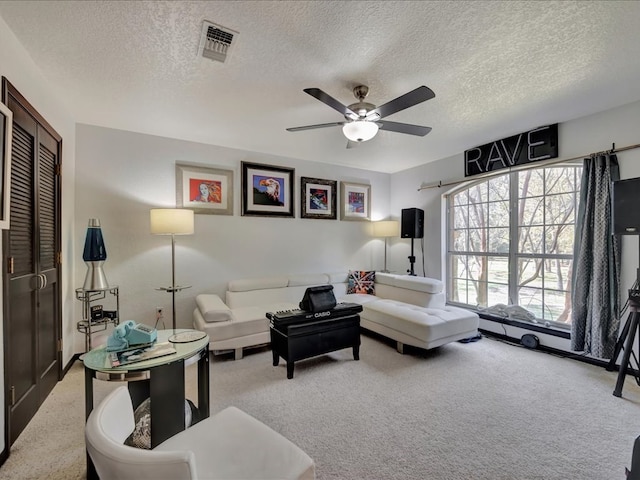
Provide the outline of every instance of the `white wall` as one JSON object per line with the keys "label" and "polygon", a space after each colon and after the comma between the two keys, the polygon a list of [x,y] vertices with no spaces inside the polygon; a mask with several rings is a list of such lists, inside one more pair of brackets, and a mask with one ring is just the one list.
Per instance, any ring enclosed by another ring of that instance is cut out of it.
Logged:
{"label": "white wall", "polygon": [[[418,207],[425,211],[425,260],[427,277],[443,278],[443,252],[444,244],[441,230],[443,205],[441,196],[454,187],[433,188],[417,191],[421,185],[464,181],[463,151],[458,155],[391,175],[391,215],[398,219],[402,208]],[[559,124],[559,159],[566,159],[587,156],[591,153],[611,149],[613,143],[619,148],[640,143],[640,102]],[[622,246],[622,271],[621,275],[622,303],[626,301],[628,288],[634,283],[638,266],[638,236],[624,236]],[[618,153],[621,179],[640,177],[640,148]],[[404,272],[408,266],[409,240],[395,238],[390,249],[389,262],[393,269]],[[552,347],[569,350],[569,341],[543,336],[540,341]],[[493,329],[498,333],[505,333],[502,326],[488,322],[483,322],[482,328]],[[525,331],[507,326],[509,336],[520,337]],[[417,264],[423,261],[418,253]],[[422,269],[416,269],[416,273],[421,275]]]}
{"label": "white wall", "polygon": [[[175,163],[184,162],[234,169],[234,216],[196,214],[194,235],[176,237],[176,283],[194,286],[176,295],[177,324],[181,327],[191,328],[195,296],[202,292],[224,293],[226,283],[233,279],[283,273],[310,273],[382,268],[384,241],[370,237],[369,222],[300,219],[299,185],[301,176],[371,184],[373,219],[383,219],[389,212],[389,175],[183,141],[85,125],[77,125],[76,218],[75,240],[81,245],[84,241],[88,218],[100,218],[107,252],[104,270],[110,284],[120,286],[121,319],[155,324],[155,306],[164,307],[167,326],[171,321],[171,295],[155,289],[171,283],[171,260],[170,237],[149,234],[149,209],[157,207],[173,207],[176,203]],[[295,218],[251,217],[240,215],[240,164],[244,161],[295,168]],[[78,262],[76,270],[77,286],[81,286],[86,270],[83,262]],[[83,351],[80,335],[75,350]],[[75,316],[81,315],[79,301]]]}
{"label": "white wall", "polygon": [[[62,273],[63,358],[63,365],[69,362],[75,351],[73,346],[74,328],[72,311],[74,298],[72,277],[73,273],[74,245],[72,241],[73,235],[74,172],[75,168],[75,123],[62,104],[57,101],[56,95],[24,49],[19,43],[2,18],[0,16],[0,75],[6,77],[63,138],[63,151],[62,155],[63,169],[62,183],[63,187],[62,212],[62,256],[63,260]],[[4,377],[3,329],[2,309],[0,309],[0,369],[3,373],[0,377],[0,405],[4,406]],[[5,434],[4,413],[0,417],[0,452],[5,450]],[[0,285],[0,299],[2,299],[2,289]]]}

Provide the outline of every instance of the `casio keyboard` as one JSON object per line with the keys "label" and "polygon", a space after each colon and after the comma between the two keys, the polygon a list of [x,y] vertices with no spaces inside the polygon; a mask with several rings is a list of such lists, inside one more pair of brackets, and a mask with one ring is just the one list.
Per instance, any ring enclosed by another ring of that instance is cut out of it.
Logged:
{"label": "casio keyboard", "polygon": [[273,326],[280,327],[285,327],[294,324],[318,320],[324,320],[340,318],[360,313],[363,309],[361,304],[343,302],[337,304],[333,309],[315,313],[299,309],[295,309],[283,311],[271,312],[267,312],[266,316],[271,322]]}

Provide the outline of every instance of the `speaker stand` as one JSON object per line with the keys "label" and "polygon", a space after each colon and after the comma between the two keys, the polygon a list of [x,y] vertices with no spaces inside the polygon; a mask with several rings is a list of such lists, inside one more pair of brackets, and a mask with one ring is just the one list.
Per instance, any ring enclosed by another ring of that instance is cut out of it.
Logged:
{"label": "speaker stand", "polygon": [[607,367],[607,371],[614,371],[616,367],[616,361],[621,351],[623,351],[623,355],[621,361],[616,384],[613,395],[617,397],[621,397],[624,384],[628,369],[634,367],[631,363],[632,355],[635,362],[636,372],[632,373],[638,385],[640,386],[640,362],[633,352],[633,344],[637,332],[638,334],[638,347],[640,350],[640,289],[640,268],[638,268],[635,289],[630,289],[628,299],[630,312],[626,322],[615,345],[613,354]]}
{"label": "speaker stand", "polygon": [[[623,356],[621,361],[616,384],[614,390],[613,395],[617,397],[621,397],[625,379],[629,367],[633,368],[630,357],[633,356],[636,361],[636,366],[638,366],[638,360],[632,352],[633,344],[639,325],[640,314],[638,306],[640,306],[637,302],[637,297],[632,300],[630,296],[630,313],[615,347],[613,355],[607,368],[608,372],[615,370],[615,361],[621,350],[623,350]],[[640,378],[634,374],[637,383],[640,385]],[[640,337],[638,337],[639,343],[640,346]]]}
{"label": "speaker stand", "polygon": [[412,236],[411,241],[411,254],[408,258],[410,263],[410,269],[407,270],[410,276],[416,276],[414,269],[415,258],[414,253],[414,239]]}

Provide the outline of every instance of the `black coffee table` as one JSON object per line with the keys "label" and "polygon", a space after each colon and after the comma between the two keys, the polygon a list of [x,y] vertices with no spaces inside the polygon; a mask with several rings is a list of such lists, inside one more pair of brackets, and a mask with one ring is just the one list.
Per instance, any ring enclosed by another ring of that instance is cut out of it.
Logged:
{"label": "black coffee table", "polygon": [[359,361],[360,333],[360,318],[357,313],[343,317],[320,320],[313,320],[282,326],[275,325],[271,322],[270,332],[273,357],[273,365],[278,366],[280,356],[287,362],[287,378],[292,380],[295,361],[309,358],[342,349],[352,347],[354,359]]}

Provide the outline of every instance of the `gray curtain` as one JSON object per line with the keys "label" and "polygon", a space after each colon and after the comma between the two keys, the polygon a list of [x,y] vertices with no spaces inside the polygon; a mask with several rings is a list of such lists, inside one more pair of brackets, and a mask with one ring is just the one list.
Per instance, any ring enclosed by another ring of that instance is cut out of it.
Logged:
{"label": "gray curtain", "polygon": [[612,181],[619,180],[619,170],[617,158],[614,154],[598,154],[584,160],[578,215],[576,223],[573,271],[571,349],[608,360],[613,354],[619,328],[620,241],[618,236],[612,236]]}

